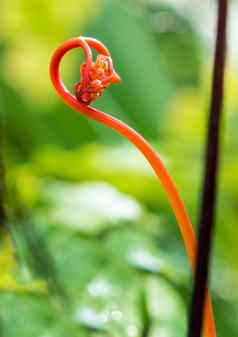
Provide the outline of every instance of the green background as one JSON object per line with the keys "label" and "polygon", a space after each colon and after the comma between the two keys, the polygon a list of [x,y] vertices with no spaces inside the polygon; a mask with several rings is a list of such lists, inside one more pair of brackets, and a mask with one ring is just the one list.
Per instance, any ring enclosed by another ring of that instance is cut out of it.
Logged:
{"label": "green background", "polygon": [[[122,84],[111,86],[95,106],[121,119],[141,133],[155,146],[172,175],[184,200],[195,227],[198,216],[210,91],[213,40],[207,40],[198,28],[197,21],[204,22],[196,11],[197,1],[192,16],[179,2],[119,1],[80,0],[76,1],[7,1],[3,0],[1,18],[0,47],[0,107],[2,150],[6,183],[6,200],[11,238],[3,233],[1,237],[0,268],[0,335],[6,337],[116,336],[135,337],[173,337],[186,335],[186,320],[192,287],[191,273],[176,222],[160,184],[140,154],[129,144],[113,132],[73,112],[59,100],[49,80],[48,67],[52,52],[64,40],[78,35],[93,36],[106,44],[112,54],[115,68],[122,78]],[[211,270],[211,286],[218,336],[233,337],[237,335],[238,291],[237,211],[238,207],[238,161],[237,157],[238,131],[237,65],[230,60],[227,64],[225,92],[225,115],[222,133],[222,147],[216,229]],[[70,89],[79,78],[79,65],[82,60],[81,52],[74,49],[62,64],[62,76]],[[215,8],[211,7],[207,17],[215,19]]]}

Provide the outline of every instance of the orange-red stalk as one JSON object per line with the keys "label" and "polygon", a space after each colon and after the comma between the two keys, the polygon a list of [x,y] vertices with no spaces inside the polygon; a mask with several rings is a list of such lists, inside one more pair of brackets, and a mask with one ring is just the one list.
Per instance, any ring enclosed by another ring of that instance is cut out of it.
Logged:
{"label": "orange-red stalk", "polygon": [[[177,220],[193,272],[195,271],[196,255],[197,242],[196,241],[194,230],[183,202],[169,173],[158,154],[148,142],[138,133],[120,120],[94,108],[88,105],[94,100],[101,95],[106,86],[97,93],[90,85],[91,78],[95,73],[93,69],[94,64],[92,58],[91,48],[94,48],[99,54],[108,57],[108,68],[103,64],[105,72],[100,73],[100,83],[105,83],[109,84],[119,82],[120,78],[116,73],[113,68],[110,54],[106,47],[100,42],[95,39],[82,37],[76,37],[65,42],[57,48],[53,54],[50,65],[50,72],[51,80],[58,94],[68,106],[88,117],[114,130],[126,138],[135,145],[138,150],[143,154],[157,175],[166,193]],[[73,48],[82,48],[85,56],[85,62],[83,72],[81,68],[81,76],[80,89],[84,92],[80,92],[81,96],[77,97],[69,92],[61,80],[59,69],[60,63],[64,55]],[[216,331],[211,300],[208,289],[207,290],[204,324],[204,332],[206,337],[216,337]],[[85,97],[89,97],[88,102],[80,100],[80,97]]]}

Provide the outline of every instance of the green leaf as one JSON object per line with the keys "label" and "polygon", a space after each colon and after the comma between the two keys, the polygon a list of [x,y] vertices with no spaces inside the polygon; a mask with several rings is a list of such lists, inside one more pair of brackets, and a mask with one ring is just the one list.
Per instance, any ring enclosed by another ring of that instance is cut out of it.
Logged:
{"label": "green leaf", "polygon": [[77,298],[90,280],[95,276],[103,263],[105,258],[104,253],[100,248],[99,244],[80,237],[71,232],[64,230],[56,230],[49,234],[48,235],[48,242],[49,251],[55,263],[56,267],[57,277],[65,288],[67,293],[71,299]]}
{"label": "green leaf", "polygon": [[140,336],[142,326],[139,308],[139,302],[141,289],[139,283],[134,275],[125,271],[127,270],[118,268],[117,269],[113,268],[106,269],[89,282],[87,289],[81,297],[75,310],[75,319],[82,324],[90,328],[110,332],[114,335],[114,334],[128,337],[133,336]]}
{"label": "green leaf", "polygon": [[60,183],[47,186],[47,196],[49,201],[52,206],[48,215],[48,221],[68,227],[78,231],[84,234],[93,235],[98,234],[103,231],[111,228],[115,228],[127,224],[132,224],[139,220],[143,214],[143,210],[139,203],[133,199],[120,193],[110,185],[102,183],[87,183],[79,185],[66,183]]}
{"label": "green leaf", "polygon": [[148,336],[151,337],[176,337],[185,336],[186,334],[186,330],[185,325],[178,321],[173,321],[169,322],[156,324],[153,325],[150,332]]}
{"label": "green leaf", "polygon": [[172,285],[167,281],[163,279],[158,277],[151,276],[147,278],[146,285],[146,290],[148,305],[149,314],[153,320],[158,321],[166,322],[175,321],[179,321],[185,324],[186,320],[186,316],[185,307],[182,298]]}
{"label": "green leaf", "polygon": [[112,233],[106,241],[106,246],[111,258],[119,264],[126,264],[134,268],[144,271],[155,273],[160,273],[171,274],[169,263],[165,255],[159,248],[156,243],[155,239],[145,233],[137,231],[129,230],[125,230],[120,232]]}
{"label": "green leaf", "polygon": [[46,332],[48,328],[56,318],[56,311],[54,312],[53,308],[50,303],[46,298],[36,297],[31,296],[27,295],[16,296],[15,294],[0,294],[0,318],[2,322],[2,328],[4,337],[15,337],[20,335],[26,337],[38,337],[43,336]]}

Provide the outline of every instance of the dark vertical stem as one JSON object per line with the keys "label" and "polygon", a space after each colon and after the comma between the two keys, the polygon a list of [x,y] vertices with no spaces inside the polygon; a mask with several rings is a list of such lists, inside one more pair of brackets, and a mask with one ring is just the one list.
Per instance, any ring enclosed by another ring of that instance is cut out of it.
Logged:
{"label": "dark vertical stem", "polygon": [[188,337],[200,337],[202,329],[206,287],[208,283],[209,265],[210,254],[212,243],[212,239],[214,228],[214,221],[217,187],[217,178],[219,159],[219,139],[223,98],[223,89],[225,60],[226,38],[227,4],[227,0],[218,0],[218,16],[216,41],[215,56],[213,72],[212,91],[210,109],[206,155],[204,180],[202,196],[199,233],[196,270],[189,325]]}

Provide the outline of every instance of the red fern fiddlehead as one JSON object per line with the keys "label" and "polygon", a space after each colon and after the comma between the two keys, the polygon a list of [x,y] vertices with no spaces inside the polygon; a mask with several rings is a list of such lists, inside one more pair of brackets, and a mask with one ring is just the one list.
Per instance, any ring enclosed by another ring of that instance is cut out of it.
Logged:
{"label": "red fern fiddlehead", "polygon": [[[104,91],[110,84],[120,82],[120,78],[114,70],[110,53],[102,43],[92,38],[78,37],[69,40],[65,42],[56,49],[52,57],[50,65],[50,74],[52,82],[57,92],[66,104],[75,110],[88,117],[101,123],[114,130],[129,140],[145,157],[157,175],[166,193],[177,220],[184,242],[185,246],[193,272],[195,269],[196,247],[196,241],[194,231],[183,202],[169,173],[157,153],[145,139],[134,130],[121,121],[88,105],[102,95]],[[81,77],[80,82],[75,85],[75,95],[71,94],[66,88],[61,80],[59,70],[60,63],[64,55],[73,48],[82,48],[85,56],[85,62],[80,68]],[[205,320],[204,330],[206,337],[216,337],[216,332],[210,296],[207,289]],[[93,62],[91,48],[94,48],[99,54],[95,62]]]}

